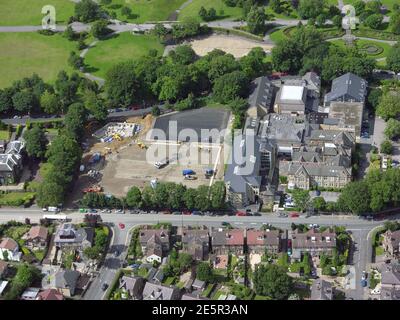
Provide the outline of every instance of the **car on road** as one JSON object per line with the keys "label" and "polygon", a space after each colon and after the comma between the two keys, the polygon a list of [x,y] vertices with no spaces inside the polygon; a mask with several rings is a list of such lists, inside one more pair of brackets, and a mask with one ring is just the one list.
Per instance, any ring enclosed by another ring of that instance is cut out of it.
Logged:
{"label": "car on road", "polygon": [[119,227],[120,229],[124,229],[125,228],[125,224],[121,223],[119,223]]}
{"label": "car on road", "polygon": [[279,213],[279,217],[281,218],[285,218],[289,216],[288,215],[287,213],[281,213],[283,212]]}
{"label": "car on road", "polygon": [[88,210],[84,208],[80,208],[79,211],[81,213],[87,213],[88,211]]}
{"label": "car on road", "polygon": [[237,211],[235,215],[238,216],[246,216],[246,213],[241,211]]}
{"label": "car on road", "polygon": [[140,210],[136,209],[132,210],[130,210],[129,213],[132,214],[139,214]]}
{"label": "car on road", "polygon": [[290,215],[291,218],[298,218],[299,217],[299,213],[295,212],[291,212]]}
{"label": "car on road", "polygon": [[107,283],[103,283],[101,286],[101,289],[104,291],[106,291],[108,287],[108,284]]}
{"label": "car on road", "polygon": [[226,227],[231,225],[229,223],[224,221],[224,222],[221,223],[221,225]]}
{"label": "car on road", "polygon": [[115,213],[120,214],[126,213],[123,211],[125,210],[119,209],[115,211]]}
{"label": "car on road", "polygon": [[368,284],[366,280],[364,279],[362,279],[361,282],[361,286],[363,287],[367,287]]}
{"label": "car on road", "polygon": [[191,215],[191,212],[189,211],[183,211],[183,215]]}
{"label": "car on road", "polygon": [[173,214],[176,215],[182,215],[182,212],[178,211],[174,211]]}
{"label": "car on road", "polygon": [[365,270],[362,272],[362,280],[366,280],[368,276],[368,275]]}
{"label": "car on road", "polygon": [[192,215],[202,215],[202,212],[200,211],[192,211]]}
{"label": "car on road", "polygon": [[95,209],[92,209],[88,212],[92,213],[96,213],[99,212]]}
{"label": "car on road", "polygon": [[117,257],[118,257],[120,253],[119,250],[115,250],[114,252],[114,256]]}

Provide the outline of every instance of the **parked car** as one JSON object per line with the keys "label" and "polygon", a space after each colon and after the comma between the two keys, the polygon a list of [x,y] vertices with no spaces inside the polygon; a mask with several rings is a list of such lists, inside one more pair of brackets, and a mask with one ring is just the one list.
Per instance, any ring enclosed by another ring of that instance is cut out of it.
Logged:
{"label": "parked car", "polygon": [[99,212],[95,209],[92,209],[88,212],[92,213],[96,213]]}
{"label": "parked car", "polygon": [[192,211],[192,215],[202,215],[202,212],[200,211]]}
{"label": "parked car", "polygon": [[361,280],[361,286],[363,287],[367,287],[368,284],[366,280],[364,279],[365,280]]}
{"label": "parked car", "polygon": [[123,209],[119,209],[114,212],[118,214],[123,214],[124,212],[124,210]]}
{"label": "parked car", "polygon": [[186,215],[191,215],[191,212],[189,211],[183,211],[183,214]]}
{"label": "parked car", "polygon": [[84,208],[80,208],[79,211],[81,213],[87,213],[88,211],[88,210]]}
{"label": "parked car", "polygon": [[119,225],[120,229],[124,229],[125,228],[125,224],[121,223],[119,223]]}
{"label": "parked car", "polygon": [[182,215],[182,212],[178,211],[174,211],[173,214],[176,215]]}
{"label": "parked car", "polygon": [[101,286],[101,289],[104,291],[106,291],[108,287],[108,284],[107,283],[103,283]]}
{"label": "parked car", "polygon": [[236,216],[246,216],[246,213],[241,211],[237,211],[236,214]]}
{"label": "parked car", "polygon": [[226,227],[230,225],[229,223],[224,221],[224,222],[221,223],[222,226]]}
{"label": "parked car", "polygon": [[291,212],[290,215],[291,218],[295,218],[299,217],[299,214],[296,212]]}

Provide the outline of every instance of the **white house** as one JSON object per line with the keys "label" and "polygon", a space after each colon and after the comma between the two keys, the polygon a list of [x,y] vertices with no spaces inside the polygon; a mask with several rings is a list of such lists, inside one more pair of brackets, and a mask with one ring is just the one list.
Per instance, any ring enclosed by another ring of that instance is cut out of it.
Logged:
{"label": "white house", "polygon": [[16,241],[10,238],[3,238],[0,244],[0,259],[4,260],[8,259],[10,261],[20,261],[22,254],[23,253],[19,252],[19,247]]}

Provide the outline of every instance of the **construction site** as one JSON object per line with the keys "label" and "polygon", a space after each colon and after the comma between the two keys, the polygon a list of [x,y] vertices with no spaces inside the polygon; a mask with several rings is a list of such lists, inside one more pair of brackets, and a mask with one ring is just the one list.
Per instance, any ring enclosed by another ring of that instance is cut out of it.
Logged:
{"label": "construction site", "polygon": [[[102,192],[119,197],[125,196],[129,189],[133,186],[141,188],[148,186],[154,186],[159,182],[168,182],[181,183],[188,187],[195,188],[201,185],[210,185],[216,181],[223,179],[224,171],[224,154],[223,145],[218,143],[192,142],[155,141],[147,138],[155,126],[156,120],[152,115],[148,115],[144,118],[138,117],[128,119],[123,123],[111,123],[96,131],[89,140],[87,149],[84,153],[80,176],[74,197],[75,202],[88,192]],[[225,115],[222,122],[222,126],[229,124]],[[188,113],[187,118],[193,118]],[[223,114],[219,110],[218,115]],[[180,123],[185,122],[180,119]]]}

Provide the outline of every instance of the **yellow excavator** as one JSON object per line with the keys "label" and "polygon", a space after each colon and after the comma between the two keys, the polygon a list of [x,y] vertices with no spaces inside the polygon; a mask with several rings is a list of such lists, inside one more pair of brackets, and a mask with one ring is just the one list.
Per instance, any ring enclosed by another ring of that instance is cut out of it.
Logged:
{"label": "yellow excavator", "polygon": [[147,147],[143,142],[139,141],[137,141],[137,145],[142,149],[147,149]]}
{"label": "yellow excavator", "polygon": [[118,141],[121,141],[122,139],[120,135],[118,134],[114,134],[113,137],[115,139]]}

